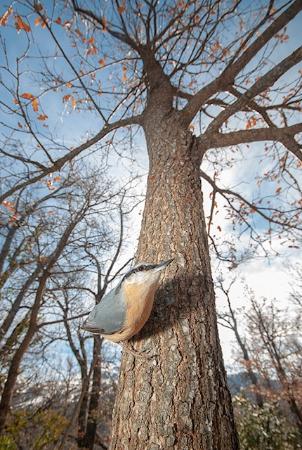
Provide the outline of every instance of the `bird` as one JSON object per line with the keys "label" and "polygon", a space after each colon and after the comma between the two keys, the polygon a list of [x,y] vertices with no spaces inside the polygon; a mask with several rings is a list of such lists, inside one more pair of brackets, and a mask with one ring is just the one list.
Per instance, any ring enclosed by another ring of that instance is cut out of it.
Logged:
{"label": "bird", "polygon": [[127,272],[119,284],[103,297],[90,313],[81,328],[94,334],[99,334],[111,341],[117,343],[127,341],[141,330],[147,321],[151,313],[154,301],[155,293],[158,287],[160,278],[162,272],[174,259],[170,259],[157,264],[147,263],[143,262],[139,263]]}

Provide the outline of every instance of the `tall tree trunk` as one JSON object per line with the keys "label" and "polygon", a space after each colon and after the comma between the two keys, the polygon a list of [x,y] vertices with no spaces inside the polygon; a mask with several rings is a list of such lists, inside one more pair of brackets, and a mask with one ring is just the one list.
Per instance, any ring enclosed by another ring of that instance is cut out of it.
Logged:
{"label": "tall tree trunk", "polygon": [[90,377],[88,373],[87,372],[84,379],[82,375],[82,381],[81,379],[82,386],[80,398],[81,399],[79,408],[78,419],[77,439],[78,447],[81,448],[86,447],[83,442],[84,437],[85,435],[87,423],[87,416],[89,392],[89,385]]}
{"label": "tall tree trunk", "polygon": [[38,314],[42,300],[47,279],[49,274],[45,271],[40,280],[37,290],[34,303],[31,309],[31,311],[28,328],[22,341],[15,353],[11,361],[1,397],[0,406],[0,434],[4,431],[6,422],[9,412],[10,405],[17,379],[19,372],[21,362],[28,348],[35,333],[36,329]]}
{"label": "tall tree trunk", "polygon": [[238,448],[230,394],[227,387],[226,378],[218,335],[213,284],[212,280],[199,170],[201,159],[193,137],[172,117],[164,120],[155,108],[146,118],[144,124],[150,163],[145,207],[137,255],[139,261],[156,262],[173,257],[175,261],[166,272],[157,296],[152,316],[138,336],[134,338],[136,350],[149,354],[149,359],[123,352],[118,393],[115,405],[111,449],[157,450],[161,449],[232,450]]}
{"label": "tall tree trunk", "polygon": [[90,450],[93,450],[96,436],[97,426],[97,413],[99,405],[99,401],[101,386],[101,352],[102,338],[99,336],[94,336],[93,357],[93,367],[92,384],[89,405],[87,423],[86,432],[84,436],[82,442],[82,446]]}

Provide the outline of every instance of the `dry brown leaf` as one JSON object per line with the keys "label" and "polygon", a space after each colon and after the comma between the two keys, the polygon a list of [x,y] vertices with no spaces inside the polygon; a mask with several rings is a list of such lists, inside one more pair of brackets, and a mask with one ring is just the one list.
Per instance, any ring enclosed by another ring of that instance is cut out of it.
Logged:
{"label": "dry brown leaf", "polygon": [[36,96],[32,101],[31,103],[34,111],[37,112],[39,108],[38,98],[37,100]]}
{"label": "dry brown leaf", "polygon": [[246,123],[246,127],[244,128],[249,129],[255,126],[257,122],[257,120],[254,116],[249,119],[248,120]]}
{"label": "dry brown leaf", "polygon": [[48,119],[48,116],[45,114],[41,114],[36,118],[41,121],[46,121],[44,120]]}
{"label": "dry brown leaf", "polygon": [[97,46],[96,48],[93,44],[87,51],[87,55],[95,55],[97,52]]}
{"label": "dry brown leaf", "polygon": [[33,94],[25,92],[26,93],[21,94],[21,98],[22,98],[26,99],[31,100],[35,98]]}
{"label": "dry brown leaf", "polygon": [[34,7],[37,12],[39,12],[43,10],[43,5],[40,3],[35,3]]}
{"label": "dry brown leaf", "polygon": [[76,101],[74,97],[72,96],[71,95],[71,100],[72,108],[75,109],[76,107],[77,102]]}
{"label": "dry brown leaf", "polygon": [[100,21],[101,21],[101,24],[103,28],[103,31],[107,31],[107,19],[103,16]]}
{"label": "dry brown leaf", "polygon": [[7,10],[0,18],[0,26],[5,26],[7,23],[9,17],[12,13],[13,12],[13,8],[10,6]]}
{"label": "dry brown leaf", "polygon": [[15,26],[18,31],[21,30],[23,30],[28,33],[29,31],[30,33],[31,29],[29,25],[22,20],[21,16],[17,15],[15,17]]}

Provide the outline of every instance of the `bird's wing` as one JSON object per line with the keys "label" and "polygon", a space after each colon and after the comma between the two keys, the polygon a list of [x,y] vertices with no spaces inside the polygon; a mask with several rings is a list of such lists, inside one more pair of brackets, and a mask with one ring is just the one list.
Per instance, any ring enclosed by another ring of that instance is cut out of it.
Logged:
{"label": "bird's wing", "polygon": [[116,291],[116,289],[113,289],[107,294],[102,298],[101,302],[97,305],[91,313],[89,317],[95,324],[99,329],[101,334],[113,334],[122,331],[126,315],[126,305],[124,297],[121,290]]}

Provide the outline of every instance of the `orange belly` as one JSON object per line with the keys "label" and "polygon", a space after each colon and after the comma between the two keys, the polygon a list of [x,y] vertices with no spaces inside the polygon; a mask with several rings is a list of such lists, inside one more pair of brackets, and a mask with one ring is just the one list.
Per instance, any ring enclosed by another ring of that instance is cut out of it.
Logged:
{"label": "orange belly", "polygon": [[150,289],[147,295],[143,295],[146,291],[134,284],[130,284],[125,287],[125,296],[127,309],[124,325],[120,332],[110,335],[104,335],[105,338],[114,342],[121,342],[129,339],[139,332],[143,327],[149,318],[152,310],[156,288]]}

